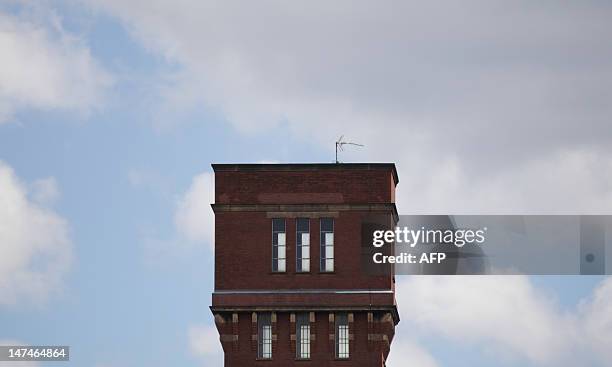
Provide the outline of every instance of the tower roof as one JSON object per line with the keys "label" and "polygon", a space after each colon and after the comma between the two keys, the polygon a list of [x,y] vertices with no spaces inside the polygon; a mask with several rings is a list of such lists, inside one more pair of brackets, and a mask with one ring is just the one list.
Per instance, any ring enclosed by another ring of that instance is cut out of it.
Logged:
{"label": "tower roof", "polygon": [[395,185],[399,184],[399,179],[396,168],[395,163],[231,163],[229,164],[211,164],[212,167],[215,172],[230,171],[307,171],[330,170],[366,170],[391,169],[394,179]]}

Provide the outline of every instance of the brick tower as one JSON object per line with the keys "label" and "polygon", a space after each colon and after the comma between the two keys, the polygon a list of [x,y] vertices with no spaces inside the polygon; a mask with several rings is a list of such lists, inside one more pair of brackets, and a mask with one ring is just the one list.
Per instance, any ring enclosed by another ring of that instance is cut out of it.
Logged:
{"label": "brick tower", "polygon": [[363,263],[362,228],[365,219],[374,215],[385,218],[392,226],[397,220],[397,212],[394,202],[398,179],[395,164],[341,164],[212,164],[215,174],[215,202],[212,206],[215,214],[215,286],[211,307],[225,356],[224,367],[269,366],[325,366],[384,367],[399,318],[394,298],[394,278],[391,272],[379,276],[365,271]]}

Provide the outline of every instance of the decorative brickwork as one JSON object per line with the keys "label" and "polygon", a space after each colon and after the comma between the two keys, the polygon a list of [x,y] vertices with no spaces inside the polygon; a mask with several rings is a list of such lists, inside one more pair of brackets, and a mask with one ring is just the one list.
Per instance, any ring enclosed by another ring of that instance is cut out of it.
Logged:
{"label": "decorative brickwork", "polygon": [[258,338],[257,317],[257,313],[253,311],[251,318],[251,350],[256,352],[257,350]]}
{"label": "decorative brickwork", "polygon": [[290,349],[292,353],[296,353],[296,342],[297,338],[296,333],[296,326],[295,313],[291,313],[290,316]]}
{"label": "decorative brickwork", "polygon": [[329,313],[328,324],[328,328],[329,336],[328,343],[329,341],[329,346],[328,350],[329,354],[335,358],[335,313],[331,312]]}
{"label": "decorative brickwork", "polygon": [[239,349],[239,328],[238,324],[239,322],[239,318],[238,313],[233,313],[232,316],[232,351],[237,352]]}

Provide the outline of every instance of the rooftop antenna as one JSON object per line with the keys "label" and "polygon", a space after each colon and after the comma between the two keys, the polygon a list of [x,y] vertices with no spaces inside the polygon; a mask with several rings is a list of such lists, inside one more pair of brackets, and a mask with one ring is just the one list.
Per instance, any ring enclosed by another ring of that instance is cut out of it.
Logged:
{"label": "rooftop antenna", "polygon": [[352,145],[362,147],[364,147],[364,145],[352,142],[347,142],[343,140],[344,136],[345,135],[341,135],[335,143],[336,151],[335,149],[336,156],[335,163],[337,164],[341,162],[338,159],[338,150],[342,151],[344,150],[343,146],[346,145]]}

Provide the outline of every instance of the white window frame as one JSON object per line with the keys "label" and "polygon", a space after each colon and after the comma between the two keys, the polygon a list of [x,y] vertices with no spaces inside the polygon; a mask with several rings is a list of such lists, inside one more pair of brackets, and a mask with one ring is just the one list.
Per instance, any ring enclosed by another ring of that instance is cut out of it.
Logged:
{"label": "white window frame", "polygon": [[257,318],[258,338],[258,359],[272,359],[272,318],[270,313],[259,313]]}
{"label": "white window frame", "polygon": [[335,341],[336,359],[350,359],[350,334],[348,317],[348,313],[340,313],[335,315]]}
{"label": "white window frame", "polygon": [[[334,244],[334,237],[335,223],[334,218],[320,218],[320,272],[334,272],[334,266],[335,268],[334,259],[334,251],[335,253]],[[331,221],[331,231],[327,230],[323,231],[323,224],[322,226],[324,220],[328,220]]]}
{"label": "white window frame", "polygon": [[296,359],[311,359],[311,348],[310,325],[309,313],[300,313],[296,315],[296,334],[297,338],[296,343]]}
{"label": "white window frame", "polygon": [[[310,272],[310,218],[296,218],[296,272],[303,273]],[[300,221],[305,221],[307,224],[307,230],[305,231],[299,229],[300,225]]]}
{"label": "white window frame", "polygon": [[[286,222],[285,218],[272,218],[272,271],[275,272],[282,273],[286,272],[286,249],[287,251],[286,242]],[[275,221],[282,221],[283,225],[282,230],[278,229],[275,229]]]}

